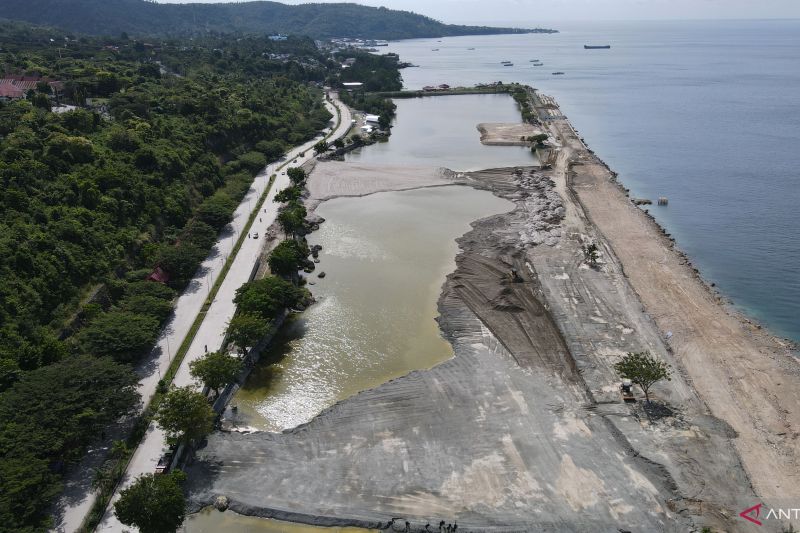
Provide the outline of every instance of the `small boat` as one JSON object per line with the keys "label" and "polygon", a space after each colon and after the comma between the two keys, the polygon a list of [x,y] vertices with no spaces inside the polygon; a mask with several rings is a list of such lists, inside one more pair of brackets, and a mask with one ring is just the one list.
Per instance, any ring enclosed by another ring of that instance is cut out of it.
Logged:
{"label": "small boat", "polygon": [[439,48],[433,48],[435,49],[431,49],[431,51],[439,51]]}
{"label": "small boat", "polygon": [[502,63],[500,64],[507,64],[512,63],[510,62],[512,61],[504,60],[500,62]]}
{"label": "small boat", "polygon": [[609,49],[612,47],[609,45],[584,45],[584,49],[586,50],[595,49]]}
{"label": "small boat", "polygon": [[475,48],[473,47],[469,48],[467,49],[469,50],[475,50]]}
{"label": "small boat", "polygon": [[551,74],[555,76],[559,75],[563,75],[566,73],[559,71],[555,72],[554,72]]}
{"label": "small boat", "polygon": [[528,62],[535,63],[540,61],[537,59],[532,59]]}
{"label": "small boat", "polygon": [[507,63],[503,63],[503,66],[510,67],[510,66],[514,66],[514,64],[509,62]]}

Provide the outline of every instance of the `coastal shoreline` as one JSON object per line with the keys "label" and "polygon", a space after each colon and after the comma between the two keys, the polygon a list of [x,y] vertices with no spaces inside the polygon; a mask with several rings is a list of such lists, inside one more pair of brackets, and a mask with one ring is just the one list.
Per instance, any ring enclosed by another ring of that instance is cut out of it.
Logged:
{"label": "coastal shoreline", "polygon": [[[208,449],[202,450],[191,500],[194,509],[209,503],[215,490],[233,496],[231,509],[248,515],[275,517],[275,509],[285,509],[291,520],[313,524],[366,525],[405,515],[418,529],[437,510],[465,504],[457,519],[467,531],[501,531],[525,529],[539,523],[492,490],[495,483],[523,493],[555,467],[560,492],[548,495],[548,505],[582,510],[599,502],[576,503],[590,497],[574,480],[608,480],[616,491],[630,485],[643,494],[621,499],[648,508],[654,499],[667,506],[655,516],[665,530],[709,525],[735,531],[744,527],[734,518],[739,505],[760,496],[777,503],[775,496],[753,472],[762,444],[747,435],[743,420],[730,418],[698,384],[707,380],[690,361],[687,369],[678,328],[664,329],[664,317],[652,309],[652,292],[635,274],[642,269],[621,247],[632,228],[603,218],[609,212],[625,213],[638,219],[644,235],[682,274],[678,287],[690,279],[717,310],[748,325],[748,319],[726,307],[654,219],[634,205],[612,171],[581,142],[567,120],[548,124],[556,134],[572,130],[573,138],[556,153],[554,169],[503,169],[429,176],[404,189],[457,184],[489,190],[518,204],[516,211],[473,222],[473,230],[460,238],[456,271],[448,276],[439,299],[441,329],[457,356],[428,370],[414,371],[334,404],[309,422],[280,434],[214,435]],[[646,346],[678,368],[672,383],[656,386],[655,398],[673,410],[664,419],[654,420],[620,402],[612,364],[620,353]],[[468,465],[490,460],[486,449],[460,440],[462,416],[476,425],[470,435],[482,434],[486,446],[510,461],[521,461],[516,479],[501,469],[489,486],[481,486],[480,493],[461,493],[460,483],[471,483]],[[265,478],[293,479],[287,493],[255,495],[240,488],[254,474],[236,471],[219,480],[214,464],[237,463],[254,454],[270,458],[283,473],[259,470]],[[401,186],[403,173],[398,171],[393,183],[341,183],[333,172],[316,202],[338,196],[361,196]],[[509,428],[533,417],[524,425],[544,428],[534,441],[537,447],[561,449],[560,433],[566,431],[572,441],[560,467],[528,452],[529,438]],[[519,246],[520,229],[540,228],[539,222],[558,219],[548,179],[563,198],[565,214],[531,245]],[[609,495],[609,518],[561,517],[574,526],[623,525],[634,516],[615,508]],[[457,446],[460,454],[450,448],[446,455],[455,483],[449,495],[421,465],[435,473],[443,459],[429,449]],[[600,240],[605,256],[598,271],[583,268],[578,245],[592,238]],[[389,485],[352,453],[388,474],[398,450],[418,449],[427,448],[425,457],[407,457]],[[754,327],[741,332],[749,343],[755,338],[769,349],[790,350],[768,331]],[[474,379],[476,374],[516,380],[497,389]],[[591,447],[623,454],[600,460],[581,448],[584,437]],[[426,417],[438,418],[441,409],[456,423],[426,429]],[[603,304],[600,317],[582,303],[570,303],[570,294]],[[474,396],[495,398],[495,406],[472,413]],[[330,484],[358,494],[356,501],[331,491]],[[476,514],[470,507],[490,501],[499,507]],[[483,410],[498,408],[489,427],[484,427]],[[521,276],[520,286],[505,279],[512,266]],[[555,416],[548,407],[555,395],[562,406]],[[591,197],[599,187],[607,194],[601,200]],[[796,367],[796,361],[774,354],[782,362]],[[497,444],[493,439],[504,432],[513,433]],[[616,478],[618,471],[628,471],[627,482]],[[407,481],[409,461],[417,477]],[[547,429],[554,415],[557,421],[550,434]],[[514,324],[522,312],[528,322]],[[455,380],[461,390],[454,390],[447,380]],[[312,485],[314,496],[300,494]],[[361,168],[360,173],[375,173],[375,168]],[[520,475],[532,477],[520,486]],[[604,493],[604,484],[590,490]],[[364,436],[353,442],[348,434]]]}
{"label": "coastal shoreline", "polygon": [[[701,273],[652,215],[632,202],[627,190],[610,168],[587,147],[565,116],[547,122],[552,132],[559,136],[569,154],[566,168],[568,187],[591,221],[613,248],[644,308],[660,329],[670,350],[675,353],[693,386],[714,415],[728,422],[737,433],[734,442],[757,494],[775,505],[794,500],[800,495],[800,432],[800,365],[795,355],[796,343],[776,335],[735,307],[704,280]],[[546,97],[537,104],[551,111],[559,109],[554,99]]]}

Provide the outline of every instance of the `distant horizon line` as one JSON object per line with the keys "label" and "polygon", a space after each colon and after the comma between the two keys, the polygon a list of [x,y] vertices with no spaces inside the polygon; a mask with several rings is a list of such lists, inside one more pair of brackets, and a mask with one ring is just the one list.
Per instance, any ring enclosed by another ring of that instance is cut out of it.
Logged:
{"label": "distant horizon line", "polygon": [[704,18],[661,18],[639,19],[542,19],[527,21],[505,21],[499,20],[489,21],[485,20],[479,21],[449,21],[439,20],[446,24],[492,26],[501,25],[505,26],[511,24],[516,25],[539,24],[581,23],[628,22],[632,23],[643,22],[714,22],[757,21],[783,21],[787,22],[800,21],[800,17],[779,17],[762,17],[758,18],[746,17]]}

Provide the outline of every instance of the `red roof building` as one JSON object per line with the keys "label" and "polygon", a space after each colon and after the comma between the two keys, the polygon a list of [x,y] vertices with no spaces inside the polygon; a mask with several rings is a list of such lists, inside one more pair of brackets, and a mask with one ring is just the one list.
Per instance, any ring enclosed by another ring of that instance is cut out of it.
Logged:
{"label": "red roof building", "polygon": [[20,88],[12,84],[8,83],[0,82],[0,98],[9,100],[16,99],[25,98],[26,92]]}
{"label": "red roof building", "polygon": [[39,76],[9,75],[0,80],[0,98],[13,99],[24,98],[29,90],[36,90],[38,84],[41,82],[47,83],[51,88],[54,94],[61,92],[64,86],[63,82]]}
{"label": "red roof building", "polygon": [[169,274],[160,267],[156,267],[152,273],[148,276],[147,280],[166,284],[169,280]]}

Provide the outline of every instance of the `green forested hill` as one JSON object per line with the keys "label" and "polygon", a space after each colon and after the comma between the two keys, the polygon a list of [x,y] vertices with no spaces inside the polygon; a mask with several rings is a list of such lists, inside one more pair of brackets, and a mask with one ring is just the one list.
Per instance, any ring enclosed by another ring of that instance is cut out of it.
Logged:
{"label": "green forested hill", "polygon": [[410,12],[370,7],[349,3],[287,5],[275,2],[261,1],[220,4],[159,4],[142,0],[2,0],[3,7],[0,17],[59,27],[74,31],[98,35],[118,35],[123,32],[138,36],[195,34],[205,32],[248,33],[284,33],[311,36],[315,38],[345,37],[383,39],[396,39],[460,35],[510,33],[547,30],[527,30],[470,26],[450,25]]}
{"label": "green forested hill", "polygon": [[[330,76],[328,61],[307,38],[275,43],[263,38],[206,38],[149,45],[128,39],[63,38],[64,33],[7,23],[0,25],[0,68],[7,74],[44,76],[64,82],[64,92],[56,98],[43,82],[23,99],[0,103],[0,525],[1,531],[39,531],[48,528],[47,509],[59,489],[63,473],[105,429],[139,401],[132,365],[149,352],[172,307],[172,300],[210,249],[257,172],[289,146],[314,137],[330,120],[319,90],[310,83]],[[168,285],[143,280],[158,265],[171,276]],[[79,108],[57,114],[50,109],[56,103],[75,104]]]}

